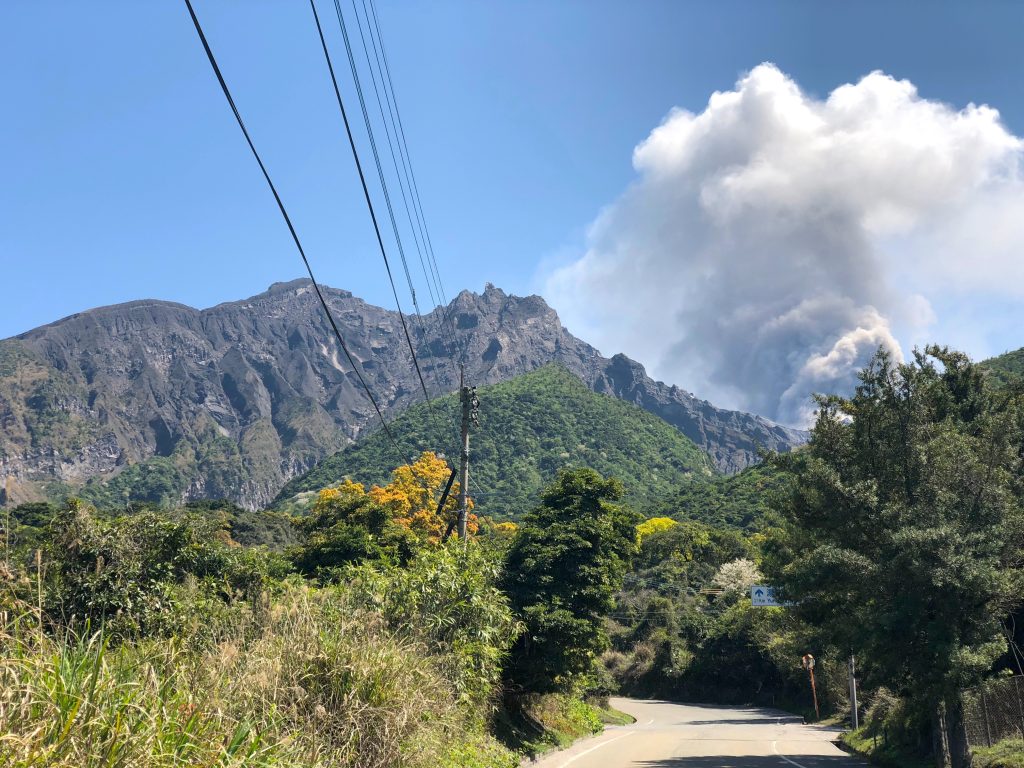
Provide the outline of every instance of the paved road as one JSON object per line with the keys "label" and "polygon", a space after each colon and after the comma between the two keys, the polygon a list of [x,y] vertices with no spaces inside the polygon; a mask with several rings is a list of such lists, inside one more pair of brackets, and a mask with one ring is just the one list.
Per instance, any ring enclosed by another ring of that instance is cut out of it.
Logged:
{"label": "paved road", "polygon": [[612,706],[637,717],[636,725],[608,729],[602,735],[532,764],[535,768],[864,768],[865,763],[844,753],[831,743],[836,733],[820,727],[803,725],[800,719],[779,711],[763,709],[684,705],[667,702],[612,699]]}

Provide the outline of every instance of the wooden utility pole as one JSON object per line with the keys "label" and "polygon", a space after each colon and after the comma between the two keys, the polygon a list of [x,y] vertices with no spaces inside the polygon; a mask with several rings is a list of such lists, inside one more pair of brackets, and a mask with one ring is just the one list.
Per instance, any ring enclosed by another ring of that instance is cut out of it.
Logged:
{"label": "wooden utility pole", "polygon": [[460,539],[467,539],[468,511],[467,509],[469,474],[469,421],[470,407],[468,395],[468,388],[463,385],[460,389],[460,397],[462,409],[461,424],[460,484],[459,495],[459,503],[457,527],[457,534]]}
{"label": "wooden utility pole", "polygon": [[476,388],[466,386],[464,382],[464,367],[460,372],[460,398],[462,410],[461,419],[460,489],[459,494],[459,506],[457,524],[457,532],[460,539],[467,539],[468,509],[469,467],[469,438],[470,424],[478,422],[478,413],[479,401],[476,395]]}

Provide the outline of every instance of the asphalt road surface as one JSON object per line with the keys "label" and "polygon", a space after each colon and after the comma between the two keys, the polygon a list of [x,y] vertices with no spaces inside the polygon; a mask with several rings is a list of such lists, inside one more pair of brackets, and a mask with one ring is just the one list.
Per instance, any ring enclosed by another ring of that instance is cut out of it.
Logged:
{"label": "asphalt road surface", "polygon": [[612,699],[612,706],[637,718],[635,725],[609,728],[598,737],[581,742],[569,749],[546,757],[531,765],[537,768],[863,768],[866,763],[843,752],[832,743],[836,731],[802,723],[800,719],[781,711],[753,708],[684,705],[667,702]]}

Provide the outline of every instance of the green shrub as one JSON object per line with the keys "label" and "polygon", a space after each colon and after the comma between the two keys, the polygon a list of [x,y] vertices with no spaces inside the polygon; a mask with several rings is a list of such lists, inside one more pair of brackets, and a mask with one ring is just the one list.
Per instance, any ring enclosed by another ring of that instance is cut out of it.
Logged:
{"label": "green shrub", "polygon": [[509,648],[522,629],[511,614],[507,598],[495,587],[502,566],[496,554],[483,549],[471,541],[468,546],[454,540],[445,545],[424,549],[406,569],[392,568],[382,571],[367,565],[347,571],[348,587],[361,604],[381,614],[392,629],[421,639],[438,657],[441,669],[452,682],[463,701],[479,705],[490,697],[500,681],[502,664]]}
{"label": "green shrub", "polygon": [[1006,739],[988,748],[979,748],[972,751],[972,768],[1024,768],[1024,739]]}
{"label": "green shrub", "polygon": [[437,669],[436,661],[421,643],[391,631],[380,616],[362,611],[338,590],[319,591],[289,586],[260,620],[260,632],[238,631],[200,649],[173,639],[142,640],[111,646],[101,633],[81,637],[69,632],[56,637],[40,634],[31,613],[0,628],[0,764],[13,768],[168,768],[186,765],[312,768],[321,765],[357,768],[404,768],[514,765],[509,754],[468,724],[456,690]]}
{"label": "green shrub", "polygon": [[883,687],[876,690],[868,697],[862,727],[844,736],[844,742],[858,752],[870,757],[876,764],[893,768],[909,768],[927,765],[925,757],[929,750],[928,737],[928,725],[917,708],[910,706],[909,702]]}
{"label": "green shrub", "polygon": [[[108,638],[178,635],[187,618],[237,604],[253,604],[262,599],[269,583],[281,578],[288,570],[284,559],[264,551],[232,546],[226,533],[214,521],[186,517],[175,521],[153,512],[108,519],[99,518],[89,505],[74,500],[50,522],[43,564],[45,613],[52,626],[104,626]],[[208,615],[199,624],[209,626]]]}

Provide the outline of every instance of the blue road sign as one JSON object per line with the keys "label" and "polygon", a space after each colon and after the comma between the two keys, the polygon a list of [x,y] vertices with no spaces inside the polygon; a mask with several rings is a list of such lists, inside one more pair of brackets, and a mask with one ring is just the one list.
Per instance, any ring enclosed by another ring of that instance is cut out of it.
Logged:
{"label": "blue road sign", "polygon": [[751,595],[752,605],[756,607],[781,607],[782,604],[775,599],[774,592],[774,588],[766,585],[753,585],[751,588]]}

